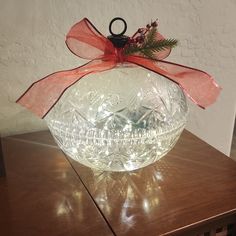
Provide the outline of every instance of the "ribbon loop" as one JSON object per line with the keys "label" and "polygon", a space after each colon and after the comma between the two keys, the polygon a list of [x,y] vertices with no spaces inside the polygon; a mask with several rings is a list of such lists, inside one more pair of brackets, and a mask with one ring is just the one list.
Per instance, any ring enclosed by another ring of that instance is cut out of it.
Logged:
{"label": "ribbon loop", "polygon": [[72,53],[73,53],[79,57],[92,60],[95,59],[101,59],[104,55],[111,55],[115,53],[115,49],[109,39],[108,39],[101,34],[92,24],[87,18],[85,18],[73,26],[72,27],[68,33],[66,37],[66,44]]}

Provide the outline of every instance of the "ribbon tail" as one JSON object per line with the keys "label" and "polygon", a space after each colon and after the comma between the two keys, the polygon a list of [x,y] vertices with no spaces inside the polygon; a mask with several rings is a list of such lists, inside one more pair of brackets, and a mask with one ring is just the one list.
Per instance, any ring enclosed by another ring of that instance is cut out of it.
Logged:
{"label": "ribbon tail", "polygon": [[111,61],[94,60],[80,67],[70,70],[56,72],[45,77],[37,81],[30,86],[26,91],[16,102],[29,110],[41,118],[44,118],[57,102],[63,94],[68,88],[74,84],[83,77],[91,73],[99,72],[107,70],[113,68],[115,65],[115,63]]}
{"label": "ribbon tail", "polygon": [[156,61],[145,58],[138,56],[130,56],[125,60],[145,68],[163,76],[172,81],[178,84],[183,90],[186,95],[196,104],[201,108],[205,108],[214,103],[220,93],[221,89],[220,87],[214,80],[210,75],[203,71],[178,64],[166,61],[156,60]]}

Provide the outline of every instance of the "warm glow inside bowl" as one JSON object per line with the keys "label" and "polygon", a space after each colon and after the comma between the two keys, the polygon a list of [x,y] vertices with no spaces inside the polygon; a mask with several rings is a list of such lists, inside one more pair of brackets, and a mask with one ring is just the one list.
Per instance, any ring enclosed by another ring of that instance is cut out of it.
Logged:
{"label": "warm glow inside bowl", "polygon": [[188,110],[185,96],[179,86],[167,79],[141,67],[132,66],[128,64],[120,65],[111,70],[86,76],[65,92],[63,96],[47,116],[46,120],[49,128],[56,141],[62,150],[69,156],[75,160],[87,166],[98,169],[108,171],[128,171],[137,169],[148,165],[156,161],[168,153],[175,144],[185,126]]}

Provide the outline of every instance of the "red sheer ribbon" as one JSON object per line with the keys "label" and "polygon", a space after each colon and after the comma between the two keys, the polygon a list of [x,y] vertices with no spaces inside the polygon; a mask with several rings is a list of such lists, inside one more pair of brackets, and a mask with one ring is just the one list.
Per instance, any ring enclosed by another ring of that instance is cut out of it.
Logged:
{"label": "red sheer ribbon", "polygon": [[[47,114],[60,98],[67,89],[83,77],[91,73],[96,73],[111,69],[115,67],[118,62],[129,62],[143,67],[167,78],[178,84],[189,98],[200,107],[204,108],[214,103],[220,92],[220,88],[209,74],[203,71],[162,60],[170,54],[170,48],[157,53],[156,56],[158,60],[154,61],[139,55],[124,56],[123,49],[116,49],[111,42],[98,31],[88,19],[85,18],[73,26],[66,37],[66,43],[71,52],[79,57],[92,60],[90,62],[74,69],[64,71],[56,72],[41,79],[32,84],[26,91],[16,102],[30,110],[37,115],[42,118]],[[156,39],[163,39],[162,35],[158,34]]]}

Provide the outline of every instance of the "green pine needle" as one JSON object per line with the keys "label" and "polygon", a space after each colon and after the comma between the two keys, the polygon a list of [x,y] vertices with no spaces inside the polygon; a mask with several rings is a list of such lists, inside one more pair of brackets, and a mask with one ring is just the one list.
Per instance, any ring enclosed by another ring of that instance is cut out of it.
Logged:
{"label": "green pine needle", "polygon": [[155,42],[156,35],[157,33],[157,29],[153,27],[149,32],[147,35],[145,42],[145,44],[150,44],[154,42]]}
{"label": "green pine needle", "polygon": [[131,44],[129,47],[125,48],[125,52],[124,50],[125,55],[138,54],[140,54],[151,59],[159,59],[155,57],[155,53],[166,49],[170,49],[176,46],[178,42],[176,39],[166,39],[156,40],[156,36],[157,32],[156,28],[152,28],[148,34],[147,35],[143,43],[138,45],[136,44]]}

